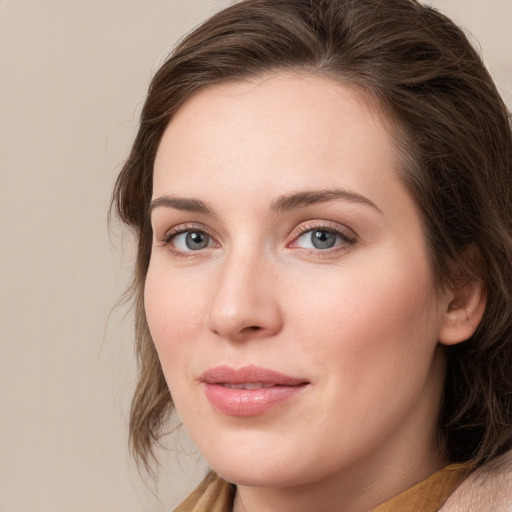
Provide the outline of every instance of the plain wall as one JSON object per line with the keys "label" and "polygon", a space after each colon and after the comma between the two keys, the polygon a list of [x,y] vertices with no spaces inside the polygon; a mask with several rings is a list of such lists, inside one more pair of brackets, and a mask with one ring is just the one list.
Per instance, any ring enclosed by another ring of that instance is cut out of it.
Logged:
{"label": "plain wall", "polygon": [[[116,224],[110,238],[106,220],[112,186],[136,131],[138,114],[151,76],[177,39],[228,0],[0,0],[0,301],[0,512],[101,512],[170,511],[204,474],[204,468],[182,432],[170,443],[158,489],[142,482],[127,452],[129,402],[135,376],[130,315],[126,308],[113,308],[129,281],[132,253],[130,240]],[[508,104],[512,106],[512,0],[434,0],[429,3],[440,8],[470,30],[479,42],[483,55]]]}

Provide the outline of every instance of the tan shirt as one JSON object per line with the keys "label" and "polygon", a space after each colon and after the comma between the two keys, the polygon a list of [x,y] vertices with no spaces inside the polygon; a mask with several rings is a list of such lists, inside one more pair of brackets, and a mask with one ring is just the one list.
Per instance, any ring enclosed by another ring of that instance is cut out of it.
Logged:
{"label": "tan shirt", "polygon": [[[469,473],[468,465],[458,464],[452,464],[435,473],[426,479],[368,512],[437,512],[450,495]],[[223,480],[213,472],[210,472],[197,488],[176,508],[174,512],[232,512],[235,490],[235,486]]]}

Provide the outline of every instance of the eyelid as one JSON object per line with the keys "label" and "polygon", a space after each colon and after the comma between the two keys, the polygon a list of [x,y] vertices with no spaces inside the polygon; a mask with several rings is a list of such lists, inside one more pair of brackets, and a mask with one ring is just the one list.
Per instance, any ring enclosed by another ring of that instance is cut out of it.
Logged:
{"label": "eyelid", "polygon": [[180,234],[191,231],[207,233],[212,239],[216,240],[216,238],[207,227],[201,224],[191,223],[184,223],[174,226],[169,229],[159,238],[162,243],[169,243],[172,238]]}
{"label": "eyelid", "polygon": [[[174,256],[182,258],[195,258],[199,257],[209,250],[214,249],[220,246],[216,236],[212,234],[211,230],[202,224],[192,223],[181,223],[165,231],[164,235],[159,237],[159,245],[169,251]],[[188,232],[200,232],[205,234],[210,238],[214,245],[196,250],[182,250],[174,246],[172,242],[176,237]]]}
{"label": "eyelid", "polygon": [[288,246],[305,233],[316,230],[320,231],[323,230],[330,231],[341,236],[349,243],[354,243],[358,237],[354,231],[342,225],[335,222],[322,220],[310,220],[301,224],[294,229],[290,235],[292,239]]}
{"label": "eyelid", "polygon": [[[343,225],[333,221],[319,220],[314,219],[303,222],[294,228],[289,237],[289,242],[286,243],[286,247],[312,253],[318,254],[322,253],[326,254],[348,249],[347,246],[353,244],[357,241],[358,235],[351,229]],[[218,236],[213,233],[208,227],[200,223],[181,223],[165,231],[163,235],[159,237],[160,245],[166,247],[174,254],[185,257],[198,256],[207,249],[217,248],[221,245],[218,240]],[[320,231],[325,230],[333,233],[342,238],[342,243],[326,249],[293,247],[293,243],[302,236],[307,233],[315,230]],[[172,246],[172,240],[179,235],[193,231],[205,233],[213,242],[214,246],[196,250],[184,251]]]}

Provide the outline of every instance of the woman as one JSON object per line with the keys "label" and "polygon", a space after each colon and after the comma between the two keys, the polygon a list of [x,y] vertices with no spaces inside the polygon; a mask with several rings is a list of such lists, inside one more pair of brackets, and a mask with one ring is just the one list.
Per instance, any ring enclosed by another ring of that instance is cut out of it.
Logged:
{"label": "woman", "polygon": [[130,430],[133,452],[146,467],[173,406],[194,442],[214,471],[178,510],[291,511],[437,510],[474,468],[484,467],[509,448],[512,434],[512,262],[512,141],[508,113],[478,55],[458,28],[437,12],[412,0],[245,0],[218,13],[183,40],[152,80],[132,151],[117,182],[114,199],[120,218],[134,229],[139,242],[134,284],[139,380],[132,406]]}

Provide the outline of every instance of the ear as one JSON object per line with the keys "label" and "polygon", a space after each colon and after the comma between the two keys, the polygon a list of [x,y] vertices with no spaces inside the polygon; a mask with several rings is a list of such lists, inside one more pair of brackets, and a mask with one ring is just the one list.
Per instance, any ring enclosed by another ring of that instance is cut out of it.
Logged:
{"label": "ear", "polygon": [[439,337],[439,343],[446,345],[454,345],[470,338],[476,330],[483,316],[486,305],[486,291],[483,282],[475,276],[471,276],[460,284],[453,284],[450,293],[450,299],[444,313],[440,328]]}

